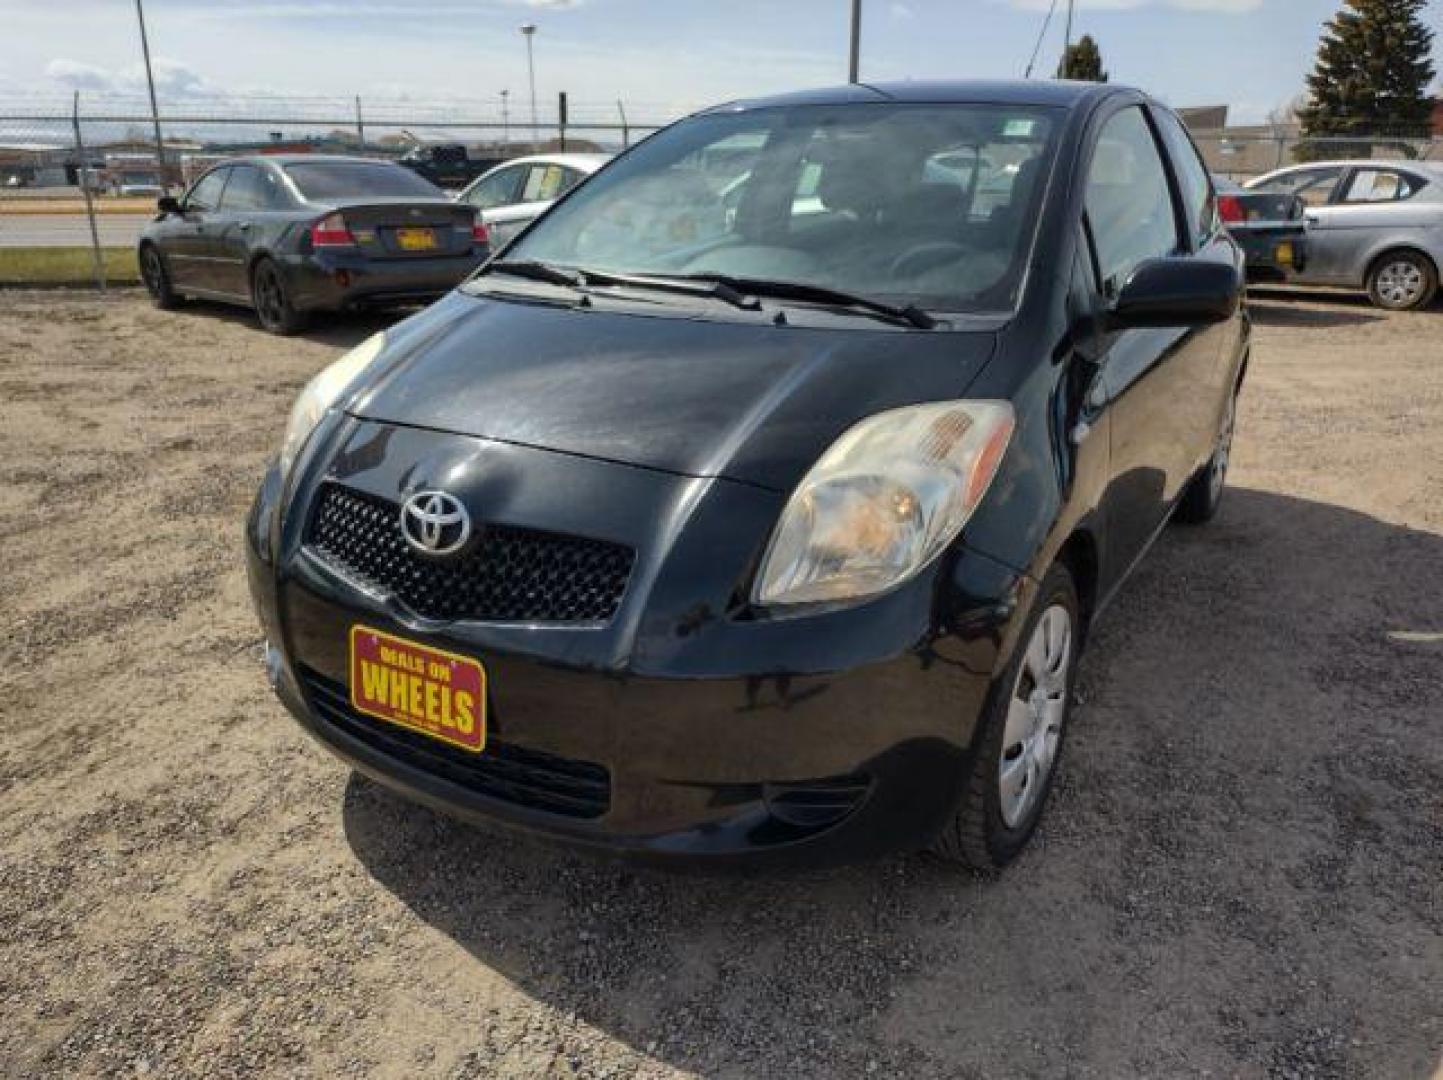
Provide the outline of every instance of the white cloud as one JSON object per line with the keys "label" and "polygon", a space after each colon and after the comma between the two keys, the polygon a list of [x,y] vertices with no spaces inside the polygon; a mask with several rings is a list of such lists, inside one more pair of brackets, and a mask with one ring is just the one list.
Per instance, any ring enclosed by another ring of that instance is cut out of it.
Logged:
{"label": "white cloud", "polygon": [[[44,68],[46,77],[70,90],[105,93],[128,94],[144,92],[147,88],[144,65],[137,63],[115,70],[66,58],[55,58]],[[153,58],[152,68],[157,94],[163,98],[173,99],[217,96],[223,92],[185,62],[162,56]]]}
{"label": "white cloud", "polygon": [[909,20],[913,18],[915,14],[914,10],[910,5],[899,0],[893,0],[888,6],[888,12],[893,19],[899,20]]}
{"label": "white cloud", "polygon": [[98,66],[63,58],[58,58],[50,61],[45,68],[45,76],[70,90],[101,91],[109,91],[115,89],[115,81],[113,75],[105,69]]}

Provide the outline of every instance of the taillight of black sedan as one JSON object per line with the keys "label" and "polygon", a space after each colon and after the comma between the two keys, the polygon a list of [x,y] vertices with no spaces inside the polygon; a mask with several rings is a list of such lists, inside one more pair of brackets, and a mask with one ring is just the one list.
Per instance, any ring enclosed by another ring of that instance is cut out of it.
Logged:
{"label": "taillight of black sedan", "polygon": [[1070,712],[1077,661],[1092,621],[1169,518],[1205,522],[1220,506],[1248,343],[1239,248],[1220,226],[1211,182],[1177,117],[1137,92],[1114,86],[1031,82],[854,87],[727,106],[687,119],[631,149],[561,201],[472,282],[324,369],[301,394],[248,521],[249,573],[273,688],[308,731],[363,773],[433,807],[622,853],[734,860],[852,857],[923,844],[983,868],[1008,863],[1033,834],[1054,779]]}
{"label": "taillight of black sedan", "polygon": [[473,208],[455,203],[428,182],[392,162],[319,155],[279,155],[234,159],[200,176],[182,199],[161,198],[158,217],[144,230],[137,250],[143,279],[155,305],[167,309],[189,295],[252,306],[264,328],[280,334],[300,330],[311,311],[432,300],[453,288],[489,256],[488,237]]}

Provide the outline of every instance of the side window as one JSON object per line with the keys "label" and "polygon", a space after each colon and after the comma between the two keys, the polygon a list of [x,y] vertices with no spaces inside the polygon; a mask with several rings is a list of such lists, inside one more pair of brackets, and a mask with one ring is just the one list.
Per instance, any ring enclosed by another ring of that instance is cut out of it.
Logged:
{"label": "side window", "polygon": [[1363,168],[1355,172],[1343,199],[1346,203],[1362,203],[1400,201],[1411,197],[1422,185],[1409,175],[1386,169]]}
{"label": "side window", "polygon": [[1294,194],[1301,198],[1308,207],[1316,207],[1328,203],[1342,174],[1341,167],[1321,167],[1323,168],[1297,170],[1277,176],[1261,184],[1253,185],[1253,189],[1284,194]]}
{"label": "side window", "polygon": [[483,210],[510,204],[516,201],[515,193],[521,174],[525,171],[525,167],[506,167],[493,173],[477,183],[465,196],[465,201]]}
{"label": "side window", "polygon": [[1186,216],[1201,241],[1213,236],[1219,226],[1212,184],[1206,168],[1180,120],[1171,112],[1155,108],[1153,113],[1175,169]]}
{"label": "side window", "polygon": [[1087,180],[1085,203],[1105,292],[1114,293],[1141,261],[1175,252],[1179,247],[1176,215],[1165,168],[1151,130],[1139,106],[1130,106],[1118,112],[1104,125],[1093,154]]}
{"label": "side window", "polygon": [[213,210],[218,207],[230,168],[215,169],[201,177],[188,193],[185,199],[185,207],[187,211],[202,212]]}
{"label": "side window", "polygon": [[226,210],[266,210],[275,209],[283,205],[283,197],[277,180],[269,170],[249,165],[239,165],[232,169],[230,179],[225,188],[221,207]]}
{"label": "side window", "polygon": [[536,164],[531,166],[519,202],[549,201],[557,198],[563,190],[564,172],[561,166],[553,164]]}

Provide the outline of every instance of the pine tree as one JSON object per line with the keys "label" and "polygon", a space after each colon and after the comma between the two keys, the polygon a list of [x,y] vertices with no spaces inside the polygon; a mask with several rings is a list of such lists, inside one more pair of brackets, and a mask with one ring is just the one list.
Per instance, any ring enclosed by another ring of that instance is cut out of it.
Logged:
{"label": "pine tree", "polygon": [[[1346,0],[1344,8],[1325,26],[1314,72],[1308,77],[1309,101],[1298,113],[1304,136],[1311,139],[1328,136],[1390,135],[1397,137],[1428,137],[1432,105],[1427,90],[1435,72],[1430,56],[1434,33],[1421,19],[1428,0]],[[1312,147],[1319,157],[1324,146]]]}
{"label": "pine tree", "polygon": [[1090,36],[1085,34],[1079,41],[1067,47],[1064,53],[1058,69],[1058,78],[1096,82],[1108,82],[1108,73],[1103,69],[1100,51],[1096,41]]}

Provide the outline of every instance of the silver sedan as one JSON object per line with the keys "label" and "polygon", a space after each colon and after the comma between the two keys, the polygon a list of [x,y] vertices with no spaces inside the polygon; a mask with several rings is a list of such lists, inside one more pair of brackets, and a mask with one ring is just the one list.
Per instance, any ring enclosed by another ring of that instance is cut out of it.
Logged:
{"label": "silver sedan", "polygon": [[610,159],[611,155],[599,153],[551,153],[513,159],[495,167],[478,178],[455,197],[458,201],[475,206],[488,230],[493,251],[499,250],[557,199],[597,170]]}
{"label": "silver sedan", "polygon": [[1363,287],[1377,306],[1397,310],[1425,308],[1437,293],[1443,258],[1443,163],[1363,160],[1308,163],[1267,174],[1246,183],[1247,189],[1297,195],[1306,203],[1308,254],[1306,270],[1289,275],[1297,284]]}

